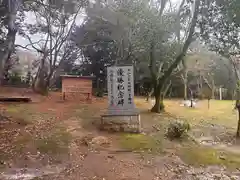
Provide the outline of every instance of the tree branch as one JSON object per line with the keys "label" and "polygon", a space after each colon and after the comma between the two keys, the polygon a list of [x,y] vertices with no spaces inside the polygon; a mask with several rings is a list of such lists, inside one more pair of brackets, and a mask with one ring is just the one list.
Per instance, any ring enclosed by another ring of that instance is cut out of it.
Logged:
{"label": "tree branch", "polygon": [[192,41],[193,36],[195,31],[195,29],[197,22],[199,12],[200,0],[196,0],[195,3],[195,7],[194,14],[192,19],[191,26],[189,32],[188,37],[184,44],[182,51],[177,57],[175,61],[173,63],[164,74],[160,80],[158,81],[162,82],[166,81],[175,68],[177,68],[178,64],[181,62],[187,51]]}
{"label": "tree branch", "polygon": [[25,34],[24,37],[26,37],[30,43],[29,45],[31,45],[33,49],[34,49],[38,52],[40,53],[44,53],[43,50],[40,49],[33,45],[37,43],[33,42],[32,41],[30,37],[30,36]]}
{"label": "tree branch", "polygon": [[[63,43],[68,39],[66,38],[69,38],[70,33],[72,33],[73,26],[75,25],[76,20],[77,16],[79,13],[81,9],[81,6],[79,6],[77,11],[73,18],[72,23],[69,30],[68,31],[65,37],[61,39],[61,41],[59,45],[56,44],[58,43],[57,41],[55,45],[58,45],[54,47],[58,49],[55,50],[55,53],[53,63],[53,67],[55,68],[57,60],[57,57],[59,52],[62,47]],[[59,38],[60,40],[60,37]]]}
{"label": "tree branch", "polygon": [[24,46],[17,44],[16,43],[15,47],[19,47],[24,49],[31,50],[27,47],[29,46],[33,46],[31,45],[37,44],[43,41],[45,42],[47,40],[40,39],[42,40],[39,40],[35,42],[33,42]]}

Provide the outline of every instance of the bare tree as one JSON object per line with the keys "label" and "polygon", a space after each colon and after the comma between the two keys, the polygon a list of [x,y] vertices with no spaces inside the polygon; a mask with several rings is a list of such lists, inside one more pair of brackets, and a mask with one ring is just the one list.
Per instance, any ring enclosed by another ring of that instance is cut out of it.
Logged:
{"label": "bare tree", "polygon": [[[26,26],[21,33],[24,37],[28,39],[30,43],[23,48],[27,48],[30,46],[40,54],[40,63],[38,71],[34,83],[34,90],[39,93],[44,94],[46,93],[50,83],[51,79],[57,70],[62,66],[63,62],[72,52],[73,44],[70,38],[71,34],[75,28],[76,20],[79,16],[83,6],[82,1],[72,5],[74,5],[73,11],[69,12],[64,5],[58,6],[50,1],[37,0],[33,3],[29,5],[30,13],[35,15],[36,23],[30,24],[26,24]],[[39,41],[34,41],[30,34],[37,34],[37,33],[42,35],[42,37]]]}

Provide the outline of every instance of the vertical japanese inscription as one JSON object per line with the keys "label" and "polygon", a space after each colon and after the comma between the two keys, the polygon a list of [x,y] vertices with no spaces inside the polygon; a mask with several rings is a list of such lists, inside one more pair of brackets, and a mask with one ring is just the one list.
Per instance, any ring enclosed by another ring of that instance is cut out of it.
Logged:
{"label": "vertical japanese inscription", "polygon": [[125,102],[124,101],[124,90],[125,92],[124,85],[124,80],[123,76],[124,78],[124,73],[125,73],[123,69],[121,68],[120,67],[117,71],[117,93],[118,103],[116,104],[123,106]]}
{"label": "vertical japanese inscription", "polygon": [[128,78],[127,90],[128,94],[128,104],[131,105],[132,105],[132,90],[131,79],[132,73],[131,75],[131,70],[132,69],[128,68],[127,78]]}
{"label": "vertical japanese inscription", "polygon": [[109,71],[109,75],[110,87],[110,106],[114,106],[114,101],[113,86],[113,79],[114,73],[112,69]]}
{"label": "vertical japanese inscription", "polygon": [[116,112],[125,111],[123,112],[130,111],[134,109],[135,109],[134,100],[134,94],[133,73],[133,67],[131,66],[126,66],[118,67],[120,66],[114,67],[114,66],[108,68],[108,98],[109,108],[112,112]]}

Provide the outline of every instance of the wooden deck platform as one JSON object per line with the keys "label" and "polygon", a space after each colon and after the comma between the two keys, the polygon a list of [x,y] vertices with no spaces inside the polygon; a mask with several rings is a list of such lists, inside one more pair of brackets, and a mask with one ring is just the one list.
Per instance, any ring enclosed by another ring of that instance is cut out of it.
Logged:
{"label": "wooden deck platform", "polygon": [[0,97],[0,102],[23,102],[27,103],[32,101],[31,98],[27,97]]}

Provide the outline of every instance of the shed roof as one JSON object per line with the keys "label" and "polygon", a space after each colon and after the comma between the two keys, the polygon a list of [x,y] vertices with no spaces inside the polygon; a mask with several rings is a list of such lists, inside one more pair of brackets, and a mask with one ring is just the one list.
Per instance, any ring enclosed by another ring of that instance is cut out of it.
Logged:
{"label": "shed roof", "polygon": [[61,77],[66,78],[77,78],[82,79],[80,78],[85,79],[93,79],[96,77],[94,76],[86,76],[72,75],[61,75]]}

